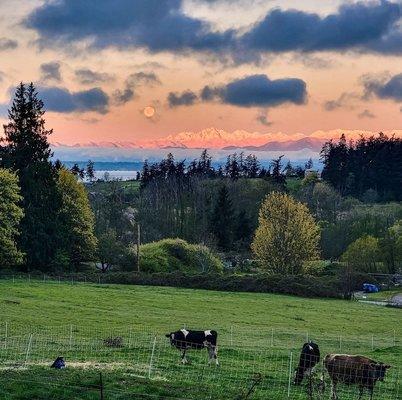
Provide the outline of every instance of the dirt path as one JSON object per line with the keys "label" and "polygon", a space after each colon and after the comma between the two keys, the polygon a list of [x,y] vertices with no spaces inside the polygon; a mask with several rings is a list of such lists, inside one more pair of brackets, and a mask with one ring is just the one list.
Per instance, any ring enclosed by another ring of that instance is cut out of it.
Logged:
{"label": "dirt path", "polygon": [[402,306],[402,293],[400,293],[395,295],[391,298],[391,302],[397,304],[398,306]]}

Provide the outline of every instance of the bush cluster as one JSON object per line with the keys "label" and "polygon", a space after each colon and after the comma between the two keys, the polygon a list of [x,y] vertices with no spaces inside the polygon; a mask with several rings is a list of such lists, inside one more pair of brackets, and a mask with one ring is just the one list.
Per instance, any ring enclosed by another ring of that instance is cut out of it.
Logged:
{"label": "bush cluster", "polygon": [[209,272],[219,272],[223,270],[223,265],[219,258],[214,255],[208,247],[201,245],[190,244],[183,240],[179,239],[166,239],[159,241],[146,244],[140,247],[140,270],[149,273],[184,271],[204,273]]}

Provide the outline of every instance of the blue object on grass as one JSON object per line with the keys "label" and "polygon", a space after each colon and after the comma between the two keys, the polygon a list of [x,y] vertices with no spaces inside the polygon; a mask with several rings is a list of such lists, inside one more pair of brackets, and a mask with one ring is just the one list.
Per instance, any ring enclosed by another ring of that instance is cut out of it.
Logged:
{"label": "blue object on grass", "polygon": [[363,286],[363,291],[366,293],[375,293],[379,292],[379,287],[377,285],[366,283],[364,283]]}

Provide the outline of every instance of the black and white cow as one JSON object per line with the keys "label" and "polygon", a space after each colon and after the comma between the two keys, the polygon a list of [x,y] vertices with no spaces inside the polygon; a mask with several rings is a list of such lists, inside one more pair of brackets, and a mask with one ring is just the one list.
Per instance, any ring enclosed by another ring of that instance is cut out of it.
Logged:
{"label": "black and white cow", "polygon": [[171,345],[175,347],[181,351],[181,355],[182,363],[186,364],[188,361],[186,357],[186,351],[190,349],[195,349],[199,350],[205,348],[206,348],[208,352],[209,360],[208,364],[210,364],[213,360],[218,367],[219,364],[217,354],[217,332],[214,330],[199,331],[182,329],[168,334],[164,335],[169,338]]}
{"label": "black and white cow", "polygon": [[315,343],[311,341],[304,344],[301,351],[299,362],[299,364],[296,370],[294,382],[295,385],[300,385],[302,382],[305,376],[311,374],[312,370],[319,361],[320,359],[320,355],[319,346]]}

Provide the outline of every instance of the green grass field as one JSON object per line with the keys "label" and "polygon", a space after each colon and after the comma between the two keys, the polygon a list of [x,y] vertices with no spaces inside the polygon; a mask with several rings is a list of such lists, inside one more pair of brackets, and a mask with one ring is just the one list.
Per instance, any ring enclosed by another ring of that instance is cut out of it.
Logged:
{"label": "green grass field", "polygon": [[[251,399],[307,399],[305,388],[296,388],[289,384],[301,347],[308,337],[319,343],[322,353],[333,352],[360,353],[393,365],[385,382],[377,384],[376,393],[378,399],[397,399],[400,384],[398,376],[402,373],[401,324],[401,310],[338,300],[312,299],[266,294],[219,292],[170,288],[117,285],[94,285],[45,282],[0,281],[0,399],[100,399],[99,371],[102,371],[105,399],[152,398],[214,399],[242,399],[254,380],[258,383]],[[184,326],[195,329],[216,329],[219,333],[219,355],[221,367],[207,366],[206,351],[190,352],[191,365],[180,365],[178,352],[170,346],[164,334]],[[65,356],[68,368],[62,371],[50,370],[49,365],[58,354]],[[118,336],[122,338],[122,347],[112,348],[105,345],[105,339]],[[341,399],[353,399],[357,392],[356,388],[344,386]],[[330,398],[328,389],[324,398]]]}

